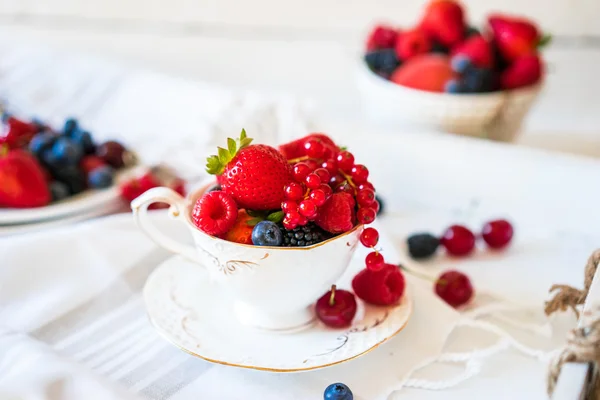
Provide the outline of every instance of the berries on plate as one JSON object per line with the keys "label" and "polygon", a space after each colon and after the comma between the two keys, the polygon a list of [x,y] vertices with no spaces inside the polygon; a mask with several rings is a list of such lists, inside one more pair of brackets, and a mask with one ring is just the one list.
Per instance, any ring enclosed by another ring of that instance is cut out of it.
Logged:
{"label": "berries on plate", "polygon": [[197,228],[210,235],[216,236],[224,234],[234,226],[238,212],[237,206],[233,198],[227,193],[223,191],[215,191],[202,195],[196,202],[192,211],[192,220]]}
{"label": "berries on plate", "polygon": [[333,383],[326,388],[324,394],[324,400],[353,400],[353,394],[349,387],[342,383]]}
{"label": "berries on plate", "polygon": [[545,45],[549,40],[549,36],[543,36],[534,22],[523,18],[500,14],[493,14],[488,17],[488,24],[497,46],[499,52],[505,60],[513,61],[525,55],[535,53],[537,49]]}
{"label": "berries on plate", "polygon": [[410,59],[394,72],[390,78],[391,81],[403,86],[415,89],[434,92],[443,92],[447,81],[457,77],[451,66],[449,57],[444,55],[427,53],[429,54],[421,54]]}
{"label": "berries on plate", "polygon": [[476,35],[470,37],[452,49],[451,56],[453,60],[456,57],[461,56],[469,61],[470,65],[480,68],[492,68],[494,64],[494,51],[490,42],[481,35]]}
{"label": "berries on plate", "polygon": [[125,165],[127,160],[126,155],[126,150],[124,146],[120,143],[115,141],[108,141],[99,145],[96,150],[96,155],[102,159],[106,163],[111,166],[115,168],[120,168]]}
{"label": "berries on plate", "polygon": [[340,328],[349,326],[352,322],[357,310],[357,304],[354,296],[351,292],[344,290],[338,290],[334,284],[331,289],[320,298],[316,302],[315,310],[318,318],[327,326],[335,328]]}
{"label": "berries on plate", "polygon": [[231,196],[240,207],[253,210],[265,210],[278,209],[285,197],[284,187],[292,181],[292,170],[284,156],[275,148],[265,145],[250,145],[252,139],[246,137],[246,133],[243,130],[238,140],[228,139],[228,149],[219,148],[218,154],[207,158],[207,172],[216,176],[223,191]]}
{"label": "berries on plate", "polygon": [[500,87],[503,89],[509,90],[531,85],[539,81],[543,73],[543,65],[539,56],[535,54],[528,54],[518,58],[501,73],[500,78]]}
{"label": "berries on plate", "polygon": [[409,253],[412,258],[417,259],[423,259],[428,258],[434,255],[440,243],[439,239],[433,235],[428,233],[419,233],[411,235],[407,238],[407,244]]}
{"label": "berries on plate", "polygon": [[46,206],[52,200],[50,190],[44,173],[42,167],[35,158],[35,157],[28,152],[20,149],[9,150],[8,144],[0,145],[0,207],[25,208]]}
{"label": "berries on plate", "polygon": [[405,287],[405,280],[403,274],[397,266],[390,264],[385,264],[380,270],[374,271],[366,268],[360,271],[352,280],[352,287],[356,296],[368,303],[376,305],[389,305],[397,303],[401,298],[404,293]]}
{"label": "berries on plate", "polygon": [[96,189],[102,189],[110,187],[113,185],[114,175],[114,170],[109,166],[101,166],[94,169],[88,174],[87,181],[88,187]]}
{"label": "berries on plate", "polygon": [[447,303],[453,307],[457,308],[469,302],[472,298],[474,294],[474,290],[468,277],[464,274],[458,271],[451,270],[443,273],[439,276],[435,284],[435,293]]}
{"label": "berries on plate", "polygon": [[368,51],[384,49],[389,49],[394,48],[397,39],[398,33],[396,29],[390,26],[383,25],[379,25],[374,27],[370,34],[368,38],[366,47]]}
{"label": "berries on plate", "polygon": [[449,48],[458,44],[464,37],[466,26],[463,8],[458,2],[451,0],[436,0],[429,3],[426,7],[421,21],[420,26],[433,40]]}
{"label": "berries on plate", "polygon": [[370,70],[384,78],[388,79],[391,75],[398,67],[400,63],[396,50],[392,49],[378,49],[367,52],[364,57],[366,63]]}
{"label": "berries on plate", "polygon": [[397,56],[399,60],[406,61],[419,54],[427,53],[431,50],[432,44],[431,40],[424,31],[418,28],[416,28],[411,30],[403,32],[398,38],[396,42],[395,49]]}
{"label": "berries on plate", "polygon": [[266,220],[259,222],[254,227],[252,233],[252,244],[259,246],[280,246],[283,241],[283,234],[281,230],[277,224],[271,221]]}
{"label": "berries on plate", "polygon": [[299,247],[310,246],[324,241],[331,237],[331,235],[312,222],[310,222],[306,225],[297,227],[292,230],[283,229],[283,241],[282,246],[287,247]]}

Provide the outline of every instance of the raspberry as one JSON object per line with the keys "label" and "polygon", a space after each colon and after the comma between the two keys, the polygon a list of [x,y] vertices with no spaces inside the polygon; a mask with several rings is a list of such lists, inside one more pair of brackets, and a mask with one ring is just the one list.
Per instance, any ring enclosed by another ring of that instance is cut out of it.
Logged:
{"label": "raspberry", "polygon": [[331,233],[336,234],[342,233],[348,231],[354,227],[355,219],[355,210],[354,212],[355,202],[353,196],[347,193],[335,193],[319,210],[318,215],[315,221],[321,228]]}
{"label": "raspberry", "polygon": [[215,236],[223,234],[230,230],[234,225],[236,221],[238,213],[237,206],[232,197],[223,191],[214,191],[209,193],[205,193],[202,197],[197,200],[192,211],[192,219],[194,223],[199,229],[208,234]]}
{"label": "raspberry", "polygon": [[352,285],[354,293],[365,302],[376,305],[389,305],[398,302],[404,293],[405,287],[405,280],[403,275],[397,266],[390,264],[385,264],[383,268],[377,271],[373,271],[368,269],[364,269],[353,278]]}

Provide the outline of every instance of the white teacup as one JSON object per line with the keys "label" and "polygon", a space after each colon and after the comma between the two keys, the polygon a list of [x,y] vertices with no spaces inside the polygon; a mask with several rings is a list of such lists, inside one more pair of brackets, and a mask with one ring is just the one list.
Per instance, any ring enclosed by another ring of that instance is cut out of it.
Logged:
{"label": "white teacup", "polygon": [[[131,203],[134,217],[140,228],[159,245],[207,268],[210,275],[232,299],[236,316],[242,324],[272,330],[292,330],[308,325],[315,318],[312,306],[346,271],[358,243],[362,225],[358,225],[348,232],[309,247],[291,248],[247,245],[226,241],[209,235],[196,228],[190,219],[193,201],[205,191],[205,187],[187,200],[169,188],[159,187],[147,191]],[[195,245],[184,244],[164,234],[152,224],[147,214],[148,206],[156,202],[164,202],[170,205],[169,213],[176,219],[187,225],[192,235]]]}

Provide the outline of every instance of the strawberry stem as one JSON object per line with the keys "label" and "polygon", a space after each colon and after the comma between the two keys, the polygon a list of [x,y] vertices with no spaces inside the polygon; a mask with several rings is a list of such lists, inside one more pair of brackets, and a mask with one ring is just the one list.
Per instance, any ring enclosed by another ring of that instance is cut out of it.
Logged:
{"label": "strawberry stem", "polygon": [[331,294],[329,300],[329,306],[334,306],[335,302],[335,296],[336,286],[334,283],[331,288]]}

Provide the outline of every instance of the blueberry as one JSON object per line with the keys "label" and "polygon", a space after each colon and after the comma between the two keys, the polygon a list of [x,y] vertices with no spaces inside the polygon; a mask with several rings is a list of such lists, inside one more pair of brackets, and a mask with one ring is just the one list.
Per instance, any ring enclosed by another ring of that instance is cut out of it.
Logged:
{"label": "blueberry", "polygon": [[65,183],[57,181],[55,181],[50,184],[50,189],[53,201],[58,201],[66,198],[70,196],[70,192],[69,188]]}
{"label": "blueberry", "polygon": [[283,235],[280,228],[274,222],[268,221],[261,221],[253,228],[252,233],[252,241],[254,245],[263,246],[280,246],[283,241]]}
{"label": "blueberry", "polygon": [[89,173],[88,180],[88,186],[92,188],[101,189],[110,187],[113,183],[114,171],[111,167],[107,166],[101,166],[94,169]]}
{"label": "blueberry", "polygon": [[444,85],[445,92],[450,93],[461,93],[465,92],[464,83],[457,79],[451,79]]}
{"label": "blueberry", "polygon": [[384,213],[385,207],[385,203],[381,197],[377,195],[375,197],[377,202],[379,203],[379,209],[377,213],[378,216]]}
{"label": "blueberry", "polygon": [[65,122],[62,132],[64,135],[69,136],[77,129],[79,125],[77,119],[73,118],[67,118]]}
{"label": "blueberry", "polygon": [[412,258],[417,259],[423,259],[431,257],[436,251],[440,243],[438,238],[428,233],[417,233],[409,236],[407,240],[408,250]]}
{"label": "blueberry", "polygon": [[55,179],[63,183],[68,187],[70,194],[76,194],[81,192],[86,189],[86,181],[85,176],[82,170],[75,165],[70,165],[68,166],[56,167],[51,171]]}
{"label": "blueberry", "polygon": [[493,76],[492,71],[488,69],[475,68],[468,71],[464,76],[464,83],[466,91],[470,93],[476,93],[487,92],[492,90],[492,86]]}
{"label": "blueberry", "polygon": [[42,153],[47,150],[51,148],[56,140],[57,135],[50,131],[43,131],[43,132],[36,134],[32,139],[29,144],[29,149],[36,157],[40,158]]}
{"label": "blueberry", "polygon": [[451,62],[451,67],[455,72],[459,74],[463,74],[467,72],[472,66],[471,60],[466,56],[461,54],[452,57]]}
{"label": "blueberry", "polygon": [[75,129],[71,134],[71,139],[80,146],[83,150],[85,154],[93,154],[95,151],[95,146],[91,134],[87,131],[79,129]]}
{"label": "blueberry", "polygon": [[342,383],[335,383],[330,385],[325,389],[324,396],[324,400],[353,400],[353,394],[349,387]]}
{"label": "blueberry", "polygon": [[389,77],[400,64],[398,58],[394,49],[382,49],[373,51],[367,53],[364,58],[366,63],[371,70],[377,74],[384,77]]}
{"label": "blueberry", "polygon": [[77,143],[69,138],[63,137],[59,137],[56,141],[52,147],[52,151],[54,154],[54,156],[59,163],[63,165],[76,165],[81,159],[83,155],[83,150],[81,146]]}

